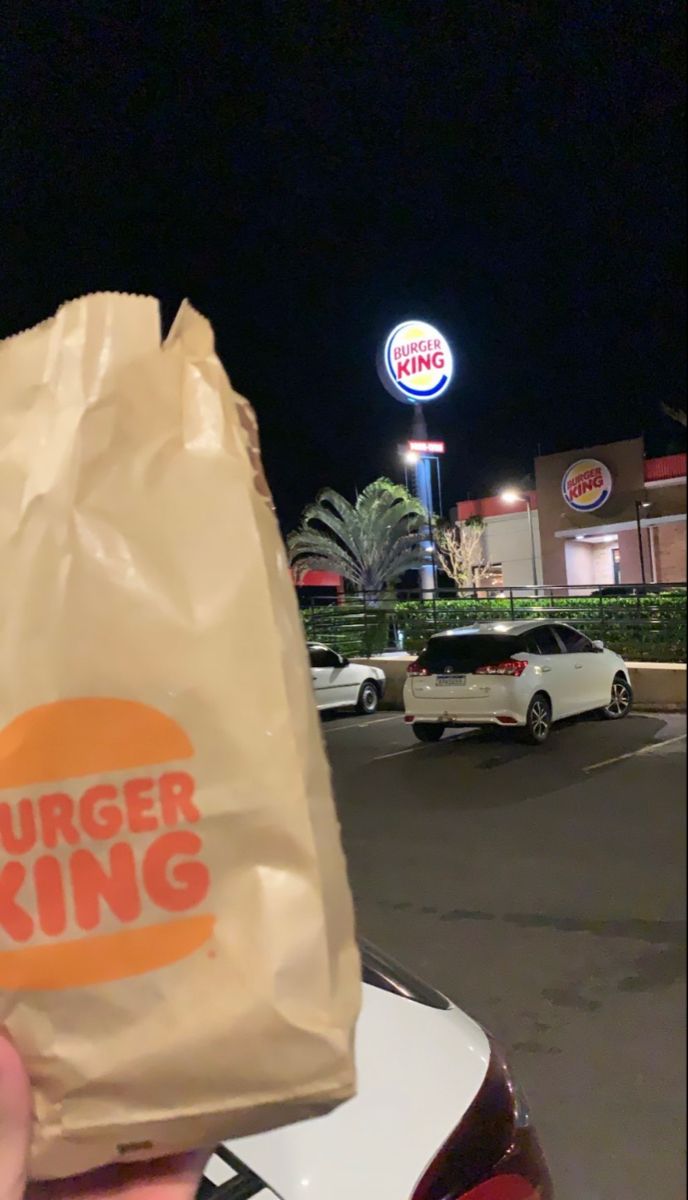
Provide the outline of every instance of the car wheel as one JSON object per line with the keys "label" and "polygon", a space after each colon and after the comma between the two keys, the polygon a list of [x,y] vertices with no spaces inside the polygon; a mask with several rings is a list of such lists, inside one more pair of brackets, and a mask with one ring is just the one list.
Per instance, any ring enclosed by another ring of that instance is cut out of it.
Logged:
{"label": "car wheel", "polygon": [[533,745],[541,745],[548,737],[552,722],[552,709],[550,699],[543,693],[538,693],[531,699],[526,718],[526,725],[523,731],[524,740]]}
{"label": "car wheel", "polygon": [[359,695],[357,708],[359,713],[366,715],[372,715],[377,711],[379,704],[379,694],[374,682],[369,680],[362,685]]}
{"label": "car wheel", "polygon": [[414,722],[412,727],[415,737],[422,742],[427,743],[431,743],[438,742],[445,731],[446,726],[436,723],[430,723]]}
{"label": "car wheel", "polygon": [[610,703],[600,711],[603,718],[609,720],[620,720],[627,716],[632,704],[632,689],[625,676],[618,674],[615,678],[612,685]]}

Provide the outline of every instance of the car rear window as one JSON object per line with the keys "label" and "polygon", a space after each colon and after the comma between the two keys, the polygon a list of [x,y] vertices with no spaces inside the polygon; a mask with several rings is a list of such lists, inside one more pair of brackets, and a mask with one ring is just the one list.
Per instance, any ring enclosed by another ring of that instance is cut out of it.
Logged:
{"label": "car rear window", "polygon": [[514,635],[486,634],[458,634],[437,636],[432,638],[419,658],[419,665],[433,674],[441,674],[448,670],[459,673],[470,673],[479,666],[490,665],[504,661],[524,647]]}

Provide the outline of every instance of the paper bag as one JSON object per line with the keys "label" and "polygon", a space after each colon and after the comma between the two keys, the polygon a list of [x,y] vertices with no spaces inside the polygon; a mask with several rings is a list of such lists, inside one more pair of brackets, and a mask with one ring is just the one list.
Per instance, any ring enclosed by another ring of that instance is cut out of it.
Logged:
{"label": "paper bag", "polygon": [[295,596],[260,461],[255,419],[248,403],[234,392],[214,351],[211,327],[186,303],[161,346],[158,303],[150,298],[99,293],[65,304],[53,319],[0,345],[0,1019],[22,1052],[33,1082],[36,1115],[32,1178],[67,1177],[106,1162],[149,1158],[267,1129],[326,1111],[353,1092],[352,1033],[359,1005],[360,974],[347,881]]}

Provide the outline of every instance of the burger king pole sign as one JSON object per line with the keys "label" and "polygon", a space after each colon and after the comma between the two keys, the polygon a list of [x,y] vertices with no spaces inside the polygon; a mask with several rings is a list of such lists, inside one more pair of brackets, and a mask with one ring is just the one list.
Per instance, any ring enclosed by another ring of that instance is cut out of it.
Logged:
{"label": "burger king pole sign", "polygon": [[383,386],[396,398],[413,406],[439,398],[450,385],[453,373],[453,357],[447,340],[435,327],[421,320],[407,320],[396,326],[387,337],[378,360],[378,370]]}
{"label": "burger king pole sign", "polygon": [[[439,330],[427,322],[417,319],[409,319],[400,323],[389,333],[378,354],[378,374],[385,389],[397,399],[414,407],[413,438],[423,444],[427,442],[427,431],[423,409],[425,404],[442,396],[450,386],[453,374],[453,356],[448,342]],[[421,570],[421,586],[424,591],[432,591],[435,585],[435,575],[432,545],[431,515],[433,510],[431,459],[426,452],[420,452],[415,465],[416,493],[429,515],[426,564]]]}

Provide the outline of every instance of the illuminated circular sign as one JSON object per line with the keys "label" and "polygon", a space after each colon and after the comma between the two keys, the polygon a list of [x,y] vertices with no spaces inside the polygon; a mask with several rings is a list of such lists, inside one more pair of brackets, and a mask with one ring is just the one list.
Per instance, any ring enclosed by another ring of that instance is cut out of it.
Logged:
{"label": "illuminated circular sign", "polygon": [[586,458],[577,461],[568,468],[562,479],[562,493],[567,504],[573,509],[579,512],[589,512],[600,508],[608,499],[612,490],[612,477],[608,468],[601,461],[590,458]]}
{"label": "illuminated circular sign", "polygon": [[390,334],[385,342],[378,366],[381,379],[388,391],[397,398],[407,403],[418,404],[436,399],[444,393],[451,383],[453,372],[453,358],[448,342],[436,328],[421,320],[407,320],[398,325]]}

